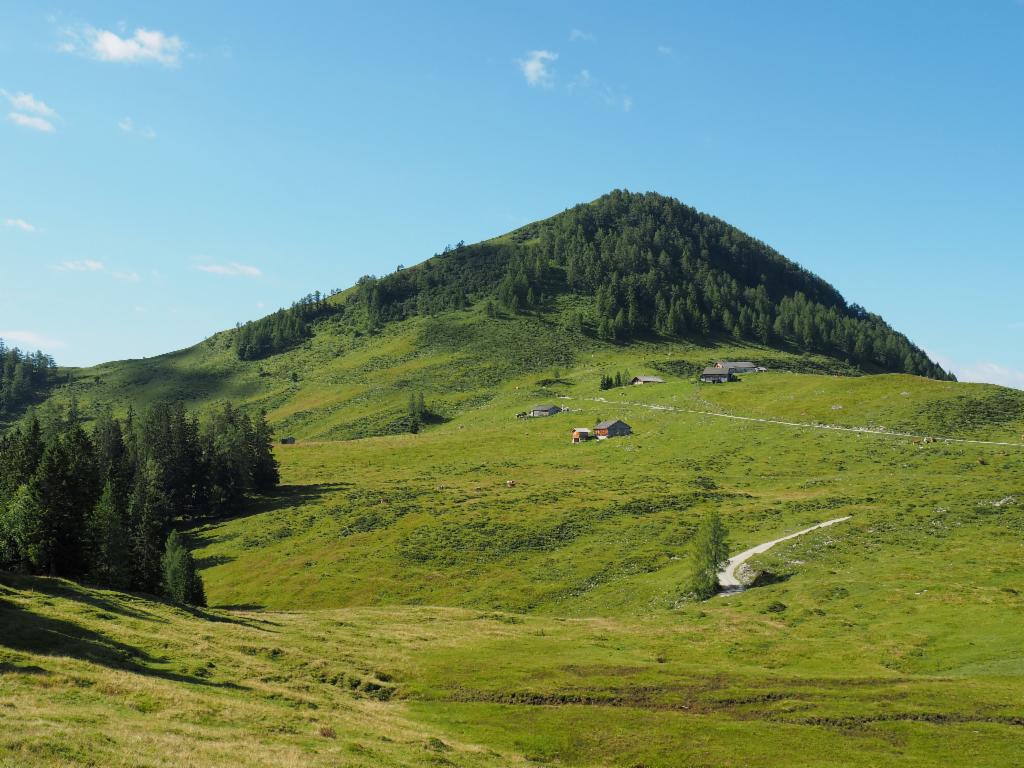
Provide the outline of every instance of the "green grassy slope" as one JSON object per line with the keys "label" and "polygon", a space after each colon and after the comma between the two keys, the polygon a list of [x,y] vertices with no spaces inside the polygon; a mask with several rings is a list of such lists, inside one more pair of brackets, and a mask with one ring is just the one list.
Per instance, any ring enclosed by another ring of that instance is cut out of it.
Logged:
{"label": "green grassy slope", "polygon": [[[1018,489],[1019,450],[916,443],[908,438],[816,431],[655,410],[615,403],[648,401],[719,408],[728,388],[672,382],[660,387],[614,389],[601,394],[608,404],[585,399],[599,395],[592,375],[570,371],[551,389],[570,399],[547,396],[573,411],[545,419],[517,420],[513,415],[543,397],[525,381],[512,384],[487,404],[425,433],[347,442],[304,442],[280,448],[286,490],[250,515],[198,531],[203,562],[211,565],[211,600],[225,603],[250,602],[275,607],[420,602],[566,612],[640,611],[672,605],[686,565],[682,558],[695,521],[707,510],[717,507],[745,544],[841,514],[887,517],[893,512],[892,492],[913,493],[912,506],[971,505]],[[628,439],[571,446],[568,429],[610,417],[626,418],[637,434]],[[733,392],[784,391],[797,376],[768,374],[733,385]],[[828,394],[856,402],[861,380],[808,377],[833,390]],[[906,377],[888,383],[925,401],[937,383]],[[885,415],[910,421],[921,406],[899,395]],[[749,410],[732,394],[731,412]]]}
{"label": "green grassy slope", "polygon": [[[469,393],[443,392],[450,419],[419,434],[325,441],[389,401],[399,411],[404,387],[433,362],[426,355],[370,369],[352,390],[335,390],[325,377],[305,377],[271,415],[303,438],[279,449],[284,486],[239,517],[191,531],[214,608],[197,616],[144,600],[42,580],[3,579],[0,704],[12,724],[0,741],[0,764],[180,764],[186,756],[203,765],[517,765],[949,765],[968,753],[976,765],[1012,765],[1024,740],[1020,702],[1024,666],[1016,631],[1021,611],[1024,449],[792,427],[644,407],[651,405],[804,421],[904,427],[933,435],[934,413],[968,413],[945,424],[958,434],[1007,440],[1023,426],[1008,415],[980,424],[974,416],[1007,391],[900,376],[846,378],[771,371],[725,386],[701,386],[671,373],[717,353],[712,349],[651,345],[584,349],[554,382],[549,372],[519,372],[492,379],[463,351],[428,374],[432,383],[475,374]],[[714,507],[723,512],[736,550],[821,520],[851,513],[853,520],[774,549],[754,563],[772,575],[764,587],[698,605],[676,602],[687,563],[687,540],[701,514]],[[570,427],[622,416],[636,429],[633,437],[573,446]],[[599,391],[602,371],[664,371],[665,385]],[[547,419],[516,420],[515,413],[544,400],[573,410]],[[417,320],[379,341],[396,352],[423,332]],[[764,360],[779,367],[802,360],[763,350]]]}
{"label": "green grassy slope", "polygon": [[[278,447],[283,486],[233,518],[190,529],[213,609],[188,613],[154,601],[47,580],[0,576],[1,765],[399,765],[750,766],[943,765],[1013,765],[1024,745],[1024,662],[1017,630],[1023,610],[1024,396],[1017,391],[892,374],[864,376],[841,360],[712,336],[698,341],[653,337],[616,345],[560,323],[574,298],[562,295],[545,311],[489,318],[481,301],[462,310],[409,317],[369,333],[339,314],[325,314],[304,343],[260,361],[239,361],[230,330],[172,355],[73,370],[49,402],[77,401],[86,419],[106,404],[118,411],[178,398],[203,411],[229,399],[247,409],[265,409],[278,436],[295,435],[298,444]],[[764,584],[741,594],[697,604],[681,601],[690,537],[702,515],[715,509],[730,527],[733,551],[842,515],[852,520],[777,547],[753,562]],[[693,373],[720,358],[751,359],[772,369],[725,386],[698,385]],[[620,417],[635,428],[630,437],[571,446],[569,430]],[[406,402],[419,391],[439,417],[418,435],[405,433]],[[599,390],[601,375],[621,371],[664,375],[665,385]],[[553,418],[518,420],[514,414],[546,401],[571,409]],[[824,425],[872,429],[868,434],[819,428]]]}

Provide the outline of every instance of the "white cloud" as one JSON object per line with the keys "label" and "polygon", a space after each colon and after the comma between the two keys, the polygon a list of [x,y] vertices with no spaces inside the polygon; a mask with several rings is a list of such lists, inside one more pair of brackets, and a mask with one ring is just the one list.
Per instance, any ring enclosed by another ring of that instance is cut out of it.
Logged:
{"label": "white cloud", "polygon": [[136,283],[141,282],[141,278],[138,272],[133,271],[131,272],[113,272],[112,276],[116,279],[128,282]]}
{"label": "white cloud", "polygon": [[591,33],[576,28],[570,30],[569,35],[569,40],[572,42],[581,41],[593,41],[597,38]]}
{"label": "white cloud", "polygon": [[90,259],[83,260],[72,260],[64,261],[54,267],[58,271],[87,272],[93,272],[105,270],[104,264],[102,262]]}
{"label": "white cloud", "polygon": [[33,129],[45,133],[51,133],[55,131],[55,126],[47,119],[16,112],[12,112],[8,114],[8,119],[12,122],[20,126]]}
{"label": "white cloud", "polygon": [[979,361],[969,364],[961,364],[942,355],[930,354],[931,357],[945,369],[955,374],[958,380],[962,382],[985,383],[995,384],[1018,389],[1024,389],[1024,371],[1014,369],[998,363],[985,361]]}
{"label": "white cloud", "polygon": [[571,93],[589,94],[590,98],[595,98],[603,102],[606,106],[619,108],[626,112],[630,112],[634,104],[633,100],[629,95],[597,78],[588,69],[583,69],[567,86],[567,90]]}
{"label": "white cloud", "polygon": [[994,362],[978,362],[967,366],[952,366],[952,370],[960,381],[990,383],[1024,390],[1024,371],[1016,370]]}
{"label": "white cloud", "polygon": [[657,54],[664,56],[672,56],[674,52],[673,48],[670,45],[661,44],[656,47]]}
{"label": "white cloud", "polygon": [[147,139],[152,139],[156,138],[156,133],[151,127],[143,128],[137,128],[132,118],[126,117],[117,122],[117,126],[123,133],[136,134]]}
{"label": "white cloud", "polygon": [[25,232],[31,233],[36,231],[36,227],[23,219],[17,218],[7,218],[4,222],[5,226],[19,229]]}
{"label": "white cloud", "polygon": [[20,344],[32,347],[38,349],[47,349],[62,348],[66,346],[64,342],[46,336],[37,332],[22,330],[0,330],[0,337],[9,343]]}
{"label": "white cloud", "polygon": [[196,265],[196,269],[208,273],[229,276],[235,276],[258,277],[262,275],[261,269],[255,267],[234,262],[225,265],[219,264]]}
{"label": "white cloud", "polygon": [[155,61],[167,67],[178,67],[185,44],[179,37],[155,30],[137,28],[131,37],[123,37],[112,31],[85,26],[80,28],[64,30],[66,40],[57,47],[59,51],[67,53],[79,53],[101,61],[128,63]]}
{"label": "white cloud", "polygon": [[46,117],[54,118],[58,116],[56,111],[44,102],[35,98],[31,93],[19,92],[12,94],[0,88],[0,94],[8,99],[13,109],[22,112],[27,112]]}
{"label": "white cloud", "polygon": [[548,64],[558,59],[558,53],[545,50],[533,50],[526,53],[526,58],[518,61],[521,70],[529,85],[549,88],[553,86],[554,80],[554,73],[549,69]]}

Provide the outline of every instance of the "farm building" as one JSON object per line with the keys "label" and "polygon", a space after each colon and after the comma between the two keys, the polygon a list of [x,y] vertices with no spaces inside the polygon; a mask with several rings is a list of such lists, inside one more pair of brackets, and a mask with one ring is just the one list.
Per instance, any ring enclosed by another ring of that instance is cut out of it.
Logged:
{"label": "farm building", "polygon": [[618,419],[603,421],[597,424],[593,431],[598,440],[614,437],[627,436],[633,433],[631,427],[623,421]]}
{"label": "farm building", "polygon": [[715,368],[725,369],[734,374],[738,374],[753,373],[758,371],[758,367],[754,363],[747,361],[738,362],[730,361],[720,361],[715,364]]}
{"label": "farm building", "polygon": [[708,367],[700,374],[700,381],[703,383],[726,383],[734,380],[733,372],[728,368],[712,367]]}
{"label": "farm building", "polygon": [[531,417],[542,417],[555,415],[561,412],[561,408],[559,406],[547,405],[536,405],[531,409],[530,414]]}
{"label": "farm building", "polygon": [[641,375],[642,376],[635,376],[631,381],[631,385],[656,384],[660,384],[665,382],[661,377]]}
{"label": "farm building", "polygon": [[291,436],[288,436],[281,438],[280,443],[283,445],[290,445],[295,443],[296,439]]}
{"label": "farm building", "polygon": [[571,440],[574,444],[587,441],[593,438],[592,430],[588,428],[579,427],[572,429],[572,438]]}

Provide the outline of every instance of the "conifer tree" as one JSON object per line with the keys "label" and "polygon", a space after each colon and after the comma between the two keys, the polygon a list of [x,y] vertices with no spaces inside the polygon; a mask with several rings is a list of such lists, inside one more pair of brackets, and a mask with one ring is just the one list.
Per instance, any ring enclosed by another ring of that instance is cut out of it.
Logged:
{"label": "conifer tree", "polygon": [[701,520],[691,544],[691,571],[688,590],[702,600],[710,598],[718,591],[718,573],[728,560],[727,530],[717,511],[712,511]]}
{"label": "conifer tree", "polygon": [[85,522],[88,546],[89,574],[91,578],[101,585],[116,589],[125,589],[131,586],[131,574],[128,566],[130,546],[126,524],[118,495],[115,491],[113,483],[108,479],[101,496]]}
{"label": "conifer tree", "polygon": [[258,418],[254,420],[252,436],[253,446],[252,450],[253,458],[252,479],[254,489],[261,492],[267,492],[276,487],[279,482],[279,464],[273,452],[273,439],[271,430],[266,420],[266,411],[261,411]]}
{"label": "conifer tree", "polygon": [[150,458],[138,473],[129,507],[129,542],[132,564],[132,583],[139,589],[153,593],[159,585],[161,554],[171,515],[171,505],[163,490],[159,468],[154,459]]}
{"label": "conifer tree", "polygon": [[197,571],[193,557],[186,547],[180,534],[173,530],[167,538],[161,561],[161,588],[164,595],[175,603],[199,606],[206,606],[204,583]]}

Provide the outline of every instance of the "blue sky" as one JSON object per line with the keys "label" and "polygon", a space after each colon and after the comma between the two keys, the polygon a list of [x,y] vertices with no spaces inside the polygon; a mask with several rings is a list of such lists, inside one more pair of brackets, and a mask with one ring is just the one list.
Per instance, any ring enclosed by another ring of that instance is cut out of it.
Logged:
{"label": "blue sky", "polygon": [[0,335],[72,365],[151,355],[192,344],[217,330],[260,316],[308,292],[347,286],[366,273],[381,274],[422,260],[450,243],[483,239],[621,187],[665,193],[735,224],[832,282],[849,299],[878,312],[963,378],[1024,386],[1024,5],[1017,0],[775,3],[711,0],[657,3],[250,4],[224,2],[0,4]]}

